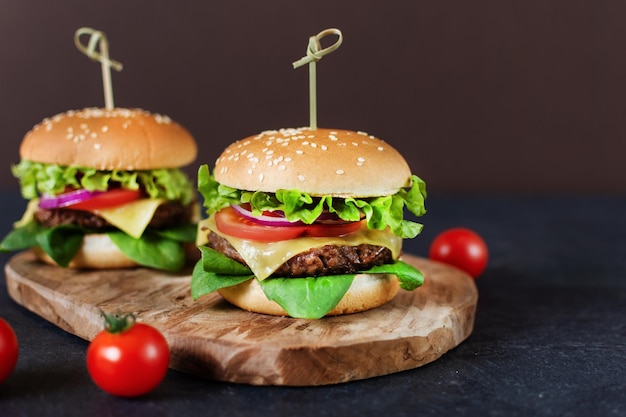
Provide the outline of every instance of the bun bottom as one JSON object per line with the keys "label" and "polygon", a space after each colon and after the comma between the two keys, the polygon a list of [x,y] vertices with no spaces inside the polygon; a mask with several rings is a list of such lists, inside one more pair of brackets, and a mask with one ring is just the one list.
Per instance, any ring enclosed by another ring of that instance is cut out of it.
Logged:
{"label": "bun bottom", "polygon": [[[381,306],[392,300],[398,292],[400,287],[396,276],[389,274],[356,274],[352,284],[342,299],[326,316],[331,316],[355,313],[364,311]],[[218,293],[230,303],[242,309],[253,312],[277,316],[290,316],[287,312],[275,302],[268,299],[262,289],[257,279],[252,279],[237,285],[219,289]]]}
{"label": "bun bottom", "polygon": [[[139,264],[127,257],[111,240],[106,234],[86,234],[83,239],[83,244],[75,256],[70,262],[68,267],[78,269],[112,269],[125,268],[139,266]],[[59,265],[47,254],[40,247],[33,247],[32,249],[38,259],[46,263],[57,266]]]}

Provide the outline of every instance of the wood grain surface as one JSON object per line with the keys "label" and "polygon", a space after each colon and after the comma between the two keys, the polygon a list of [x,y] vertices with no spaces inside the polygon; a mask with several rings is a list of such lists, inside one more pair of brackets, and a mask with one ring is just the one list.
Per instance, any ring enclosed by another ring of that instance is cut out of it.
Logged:
{"label": "wood grain surface", "polygon": [[142,268],[108,271],[75,271],[42,264],[28,251],[13,256],[5,267],[8,293],[14,301],[68,332],[87,340],[93,339],[103,326],[100,309],[107,312],[134,312],[138,321],[153,325],[162,332],[170,344],[172,368],[206,378],[245,384],[305,386],[332,384],[384,375],[418,367],[435,360],[467,338],[473,329],[478,294],[473,279],[455,268],[410,255],[402,257],[425,274],[425,285],[412,292],[401,290],[394,300],[379,308],[356,314],[312,320],[270,316],[243,311],[227,303],[216,293],[205,296],[194,302],[190,295],[190,270],[175,275]]}

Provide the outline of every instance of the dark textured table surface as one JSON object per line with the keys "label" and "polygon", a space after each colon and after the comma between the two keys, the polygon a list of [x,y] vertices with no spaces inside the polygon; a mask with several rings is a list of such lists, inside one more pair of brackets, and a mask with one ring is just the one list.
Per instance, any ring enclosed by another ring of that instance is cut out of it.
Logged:
{"label": "dark textured table surface", "polygon": [[[177,416],[209,415],[242,416],[451,416],[626,416],[626,196],[556,196],[511,197],[439,196],[430,194],[424,231],[417,239],[405,243],[405,251],[423,257],[433,236],[444,229],[456,226],[471,227],[484,236],[492,253],[488,269],[477,281],[479,300],[474,331],[464,343],[431,364],[409,371],[366,380],[321,387],[259,387],[218,382],[170,371],[161,385],[147,396],[133,399],[116,398],[99,390],[91,381],[84,365],[88,342],[63,331],[13,302],[7,294],[4,278],[0,287],[0,315],[14,326],[20,342],[20,357],[14,373],[0,387],[0,416]],[[0,191],[0,232],[3,236],[23,211],[24,203],[16,190]],[[4,265],[11,255],[2,254],[0,260]]]}

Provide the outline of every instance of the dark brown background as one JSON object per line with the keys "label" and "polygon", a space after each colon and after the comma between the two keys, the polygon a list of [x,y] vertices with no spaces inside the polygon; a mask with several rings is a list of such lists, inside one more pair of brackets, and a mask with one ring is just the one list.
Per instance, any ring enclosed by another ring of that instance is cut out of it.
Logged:
{"label": "dark brown background", "polygon": [[143,108],[168,115],[188,127],[200,144],[199,162],[188,168],[193,175],[198,163],[212,163],[227,143],[266,129],[308,125],[308,77],[306,68],[292,69],[291,63],[304,55],[309,36],[331,26],[343,30],[344,44],[318,64],[319,126],[367,131],[388,141],[405,155],[414,171],[427,181],[430,193],[470,192],[531,193],[625,192],[626,186],[623,164],[626,147],[626,2],[617,0],[542,0],[508,1],[494,0],[398,1],[349,0],[339,1],[249,0],[229,1],[71,0],[0,0],[0,120],[2,147],[0,158],[0,186],[16,185],[8,167],[18,160],[18,144],[28,129],[43,118],[69,109],[104,105],[99,66],[77,51],[72,41],[75,30],[83,25],[103,30],[109,38],[112,58],[124,62],[124,70],[113,75],[116,106]]}

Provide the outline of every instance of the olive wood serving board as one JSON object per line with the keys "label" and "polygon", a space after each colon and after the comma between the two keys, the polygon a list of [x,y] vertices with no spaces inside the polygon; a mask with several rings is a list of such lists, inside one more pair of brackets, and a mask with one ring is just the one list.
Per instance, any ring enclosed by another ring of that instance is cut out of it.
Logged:
{"label": "olive wood serving board", "polygon": [[216,293],[207,295],[195,301],[190,296],[190,270],[176,275],[140,268],[106,271],[78,271],[50,266],[38,262],[28,250],[14,256],[5,266],[8,293],[14,301],[64,330],[90,341],[104,327],[100,310],[108,312],[133,312],[139,321],[153,325],[164,334],[171,348],[171,368],[209,379],[256,385],[312,386],[345,382],[389,374],[418,367],[435,360],[467,338],[473,329],[478,293],[473,280],[458,269],[411,255],[402,257],[425,274],[425,285],[412,292],[401,290],[394,300],[379,308],[356,314],[312,320],[270,316],[244,311],[230,305]]}

